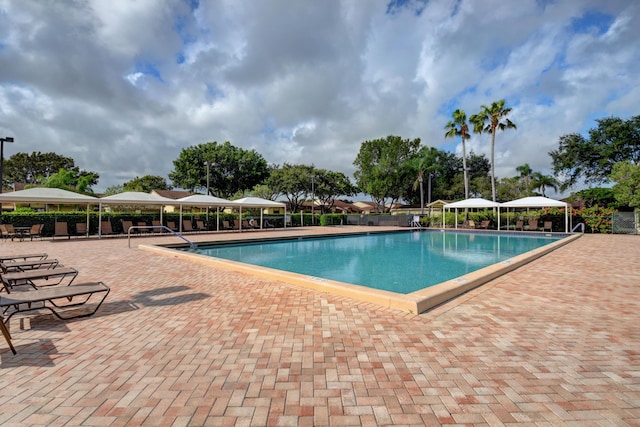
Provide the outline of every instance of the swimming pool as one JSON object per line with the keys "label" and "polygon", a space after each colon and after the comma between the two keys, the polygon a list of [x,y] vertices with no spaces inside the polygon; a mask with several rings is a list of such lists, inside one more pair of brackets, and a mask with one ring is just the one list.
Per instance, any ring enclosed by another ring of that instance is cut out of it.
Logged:
{"label": "swimming pool", "polygon": [[335,237],[309,238],[203,246],[197,248],[196,253],[208,256],[296,273],[316,278],[333,280],[401,294],[407,294],[448,281],[560,240],[563,236],[556,235],[532,234],[459,232],[432,230],[434,231],[374,233]]}

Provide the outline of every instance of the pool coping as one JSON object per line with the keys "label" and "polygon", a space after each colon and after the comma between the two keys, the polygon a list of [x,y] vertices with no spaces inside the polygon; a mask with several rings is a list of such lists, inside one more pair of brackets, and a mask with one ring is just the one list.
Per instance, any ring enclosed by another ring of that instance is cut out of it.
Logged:
{"label": "pool coping", "polygon": [[[174,257],[200,262],[224,269],[255,275],[262,278],[276,280],[314,290],[342,296],[412,313],[422,313],[453,299],[498,277],[516,269],[561,247],[580,238],[583,234],[573,234],[546,245],[453,279],[407,294],[402,294],[333,280],[243,263],[174,249],[183,246],[178,244],[162,245],[141,244],[137,248]],[[296,239],[303,238],[333,237],[337,234],[318,235],[314,234],[291,237],[271,237],[263,240],[267,241]],[[213,244],[229,244],[242,242],[246,243],[259,241],[264,239],[211,242]],[[368,233],[345,233],[341,235],[372,234]],[[497,232],[492,233],[504,233],[515,234],[511,232]],[[550,235],[551,233],[540,233],[540,235]],[[442,232],[450,232],[454,230],[442,230]],[[465,230],[455,230],[458,232],[465,232]],[[201,244],[210,242],[197,242]]]}

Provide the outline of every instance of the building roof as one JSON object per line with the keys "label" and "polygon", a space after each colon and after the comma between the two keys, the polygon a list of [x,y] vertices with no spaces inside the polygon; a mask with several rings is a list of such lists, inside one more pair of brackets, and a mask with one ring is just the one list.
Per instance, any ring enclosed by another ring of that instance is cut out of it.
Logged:
{"label": "building roof", "polygon": [[189,191],[181,190],[153,190],[152,193],[154,193],[162,197],[168,198],[176,200],[182,198],[194,195],[194,193]]}

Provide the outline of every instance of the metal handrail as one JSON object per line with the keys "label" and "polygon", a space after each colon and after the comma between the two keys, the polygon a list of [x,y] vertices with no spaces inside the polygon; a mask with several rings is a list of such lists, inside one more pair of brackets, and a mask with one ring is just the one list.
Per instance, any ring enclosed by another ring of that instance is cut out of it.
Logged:
{"label": "metal handrail", "polygon": [[181,234],[171,229],[166,226],[130,226],[127,231],[128,239],[128,247],[130,248],[131,229],[163,229],[171,233],[180,238],[186,242],[190,245],[191,249],[196,249],[196,244],[193,242],[187,239]]}
{"label": "metal handrail", "polygon": [[576,224],[571,231],[573,234],[578,227],[582,228],[581,229],[581,232],[584,233],[585,231],[585,224],[581,222],[581,223]]}

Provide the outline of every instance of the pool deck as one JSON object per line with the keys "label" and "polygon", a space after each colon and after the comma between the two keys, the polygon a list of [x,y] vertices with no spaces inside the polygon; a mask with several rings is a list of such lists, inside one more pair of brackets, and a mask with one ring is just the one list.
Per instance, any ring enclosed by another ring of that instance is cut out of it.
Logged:
{"label": "pool deck", "polygon": [[[13,316],[10,327],[18,354],[14,356],[0,338],[0,426],[109,426],[132,425],[165,426],[242,425],[360,426],[375,425],[549,425],[640,426],[640,236],[588,235],[421,315],[289,284],[282,281],[138,249],[137,244],[179,243],[177,237],[134,237],[131,250],[124,238],[0,242],[2,254],[44,252],[81,272],[76,282],[102,280],[112,289],[96,316],[64,322],[46,314],[29,317]],[[261,236],[373,230],[367,227],[319,228],[278,231],[189,235],[194,240],[253,238]]]}

